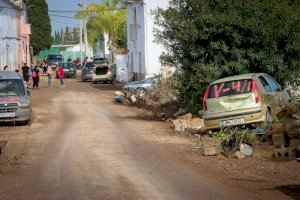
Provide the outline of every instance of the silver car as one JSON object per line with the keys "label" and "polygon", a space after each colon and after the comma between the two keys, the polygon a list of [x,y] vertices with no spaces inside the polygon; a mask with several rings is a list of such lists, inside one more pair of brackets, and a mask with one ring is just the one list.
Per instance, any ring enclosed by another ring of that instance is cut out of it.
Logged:
{"label": "silver car", "polygon": [[30,100],[29,98],[30,92],[26,87],[22,78],[17,72],[0,72],[0,122],[21,122],[30,123],[32,114],[32,110]]}
{"label": "silver car", "polygon": [[156,77],[150,77],[141,81],[137,81],[128,83],[123,86],[123,90],[125,91],[129,91],[131,90],[136,91],[142,96],[148,93],[154,92],[155,86]]}

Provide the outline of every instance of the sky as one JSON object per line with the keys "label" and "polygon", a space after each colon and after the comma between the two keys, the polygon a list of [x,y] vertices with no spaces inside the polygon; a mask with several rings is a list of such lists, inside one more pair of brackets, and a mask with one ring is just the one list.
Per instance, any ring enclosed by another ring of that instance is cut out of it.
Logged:
{"label": "sky", "polygon": [[[74,17],[75,13],[54,12],[49,12],[52,11],[77,11],[80,9],[78,5],[78,3],[82,3],[82,0],[46,0],[48,4],[49,14],[49,15],[51,19],[52,32],[53,34],[55,30],[60,30],[60,28],[68,26],[71,27],[79,27],[80,25],[80,20],[75,19],[71,19],[63,17],[53,16],[54,15],[66,16],[70,17]],[[100,0],[86,0],[87,4],[95,2],[100,2]]]}

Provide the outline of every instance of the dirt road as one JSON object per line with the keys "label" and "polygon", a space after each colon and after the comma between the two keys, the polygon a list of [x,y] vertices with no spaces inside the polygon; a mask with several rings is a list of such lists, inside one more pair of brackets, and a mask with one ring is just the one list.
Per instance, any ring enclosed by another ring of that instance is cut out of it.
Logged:
{"label": "dirt road", "polygon": [[[75,80],[66,80],[66,88],[60,88],[56,81],[53,88],[46,88],[43,80],[41,89],[32,92],[32,99],[34,114],[34,118],[31,126],[11,127],[0,127],[0,138],[10,141],[1,160],[0,189],[0,199],[26,199],[30,200],[39,199],[77,199],[81,200],[88,199],[270,199],[289,199],[279,190],[272,189],[273,183],[267,180],[245,182],[245,180],[226,180],[228,176],[219,172],[205,163],[212,163],[194,154],[192,150],[196,139],[174,135],[166,123],[144,120],[141,115],[141,111],[136,108],[115,104],[112,99],[115,86],[107,85],[99,85],[95,86],[90,83],[82,83]],[[295,176],[291,184],[300,180],[299,176]],[[292,165],[293,169],[297,174],[297,163]],[[226,168],[226,161],[221,159],[219,163],[223,163]],[[216,164],[216,168],[223,167]],[[212,169],[207,172],[207,167]]]}

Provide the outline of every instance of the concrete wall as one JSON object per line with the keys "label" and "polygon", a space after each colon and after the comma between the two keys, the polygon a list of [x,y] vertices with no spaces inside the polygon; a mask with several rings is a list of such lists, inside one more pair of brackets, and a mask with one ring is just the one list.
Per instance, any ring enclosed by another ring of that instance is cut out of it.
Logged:
{"label": "concrete wall", "polygon": [[147,73],[150,74],[156,74],[160,72],[162,66],[159,60],[160,55],[161,55],[164,50],[163,46],[154,42],[155,39],[153,31],[155,27],[154,22],[154,17],[151,13],[152,11],[157,9],[158,7],[163,8],[167,8],[169,4],[169,0],[158,0],[160,1],[152,0],[144,0],[145,6],[145,16],[146,14],[145,26],[146,36],[145,40],[146,46],[146,63]]}
{"label": "concrete wall", "polygon": [[[128,55],[129,59],[129,69],[134,73],[140,73],[146,75],[159,73],[161,69],[161,64],[159,58],[162,53],[164,49],[163,46],[158,44],[154,42],[155,39],[153,31],[155,27],[154,22],[154,16],[150,13],[159,7],[163,8],[167,8],[169,4],[169,0],[152,1],[154,0],[139,0],[141,1],[129,2],[127,5],[127,15],[128,19],[127,26],[127,37],[128,42],[127,42],[129,53]],[[136,9],[136,22],[137,36],[135,41],[131,40],[133,28],[130,26],[133,26],[135,17],[134,16],[134,9]]]}
{"label": "concrete wall", "polygon": [[129,60],[128,73],[132,75],[134,80],[136,80],[143,79],[146,73],[146,59],[145,57],[146,55],[145,32],[144,5],[141,1],[136,3],[131,3],[127,5],[127,46],[129,51],[128,56]]}
{"label": "concrete wall", "polygon": [[15,70],[18,66],[18,51],[20,43],[18,36],[17,22],[18,22],[17,14],[17,10],[12,8],[11,4],[7,3],[8,2],[4,0],[0,0],[0,7],[4,7],[0,9],[0,69],[2,70],[6,64],[7,65],[9,66],[9,70]]}
{"label": "concrete wall", "polygon": [[30,30],[30,26],[27,22],[26,5],[24,1],[20,0],[16,1],[9,0],[0,0],[0,70],[2,70],[6,64],[11,71],[21,67],[25,63],[30,63],[30,50],[29,48],[30,44],[29,40]]}

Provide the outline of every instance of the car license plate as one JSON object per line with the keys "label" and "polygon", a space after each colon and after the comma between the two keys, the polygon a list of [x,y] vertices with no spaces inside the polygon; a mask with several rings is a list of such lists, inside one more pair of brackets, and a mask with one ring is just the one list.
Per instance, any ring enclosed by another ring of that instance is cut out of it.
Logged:
{"label": "car license plate", "polygon": [[0,113],[0,118],[10,118],[15,117],[15,113]]}
{"label": "car license plate", "polygon": [[222,127],[236,125],[245,123],[244,122],[244,118],[238,118],[240,119],[235,119],[223,121],[220,122],[220,124]]}
{"label": "car license plate", "polygon": [[65,72],[66,72],[70,71],[67,69],[62,70]]}

